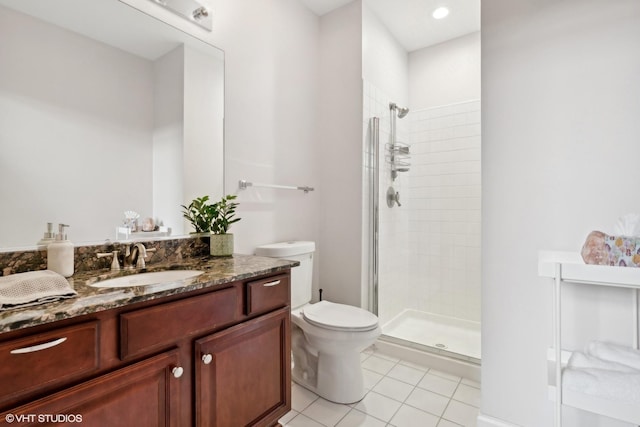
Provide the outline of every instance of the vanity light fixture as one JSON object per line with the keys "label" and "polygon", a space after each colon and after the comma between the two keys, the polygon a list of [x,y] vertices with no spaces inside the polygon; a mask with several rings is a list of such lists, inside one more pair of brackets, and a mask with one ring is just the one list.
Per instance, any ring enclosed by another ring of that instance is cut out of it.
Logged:
{"label": "vanity light fixture", "polygon": [[439,7],[433,11],[432,16],[435,19],[442,19],[449,15],[449,9],[446,7]]}
{"label": "vanity light fixture", "polygon": [[164,7],[168,10],[210,31],[212,30],[212,12],[196,0],[150,0],[159,5]]}
{"label": "vanity light fixture", "polygon": [[199,9],[194,10],[192,15],[194,20],[198,21],[202,19],[206,19],[209,15],[209,14],[208,10],[204,7],[197,8]]}

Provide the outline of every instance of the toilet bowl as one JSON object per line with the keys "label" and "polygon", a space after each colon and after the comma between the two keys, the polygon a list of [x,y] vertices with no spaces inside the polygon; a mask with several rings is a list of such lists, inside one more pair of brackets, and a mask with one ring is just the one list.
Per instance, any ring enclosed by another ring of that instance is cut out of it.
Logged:
{"label": "toilet bowl", "polygon": [[[360,352],[372,344],[380,336],[381,330],[375,315],[356,307],[324,301],[313,304],[309,304],[292,311],[293,330],[301,330],[305,341],[293,347],[293,359],[292,376],[295,381],[328,400],[339,403],[352,403],[361,400],[364,396],[363,377],[360,358]],[[358,309],[361,319],[357,324],[349,322],[343,318],[348,316]]]}
{"label": "toilet bowl", "polygon": [[292,355],[292,378],[297,383],[330,401],[338,403],[353,403],[362,399],[365,395],[360,357],[360,352],[375,342],[382,332],[375,315],[361,308],[332,302],[326,300],[311,304],[312,265],[315,248],[314,242],[286,242],[258,247],[255,255],[298,260],[302,264],[292,269],[291,277],[292,335],[291,339]]}

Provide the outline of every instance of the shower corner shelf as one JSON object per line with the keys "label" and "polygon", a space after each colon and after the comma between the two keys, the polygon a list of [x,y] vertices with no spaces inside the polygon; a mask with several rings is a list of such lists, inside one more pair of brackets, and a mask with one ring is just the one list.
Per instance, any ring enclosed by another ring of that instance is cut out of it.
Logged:
{"label": "shower corner shelf", "polygon": [[388,152],[388,157],[391,169],[391,174],[393,181],[397,176],[398,172],[408,172],[411,165],[408,161],[410,158],[410,147],[408,144],[401,142],[395,142],[394,144],[385,144]]}
{"label": "shower corner shelf", "polygon": [[398,141],[394,142],[396,143],[391,144],[387,144],[388,148],[392,154],[403,156],[409,156],[410,154],[410,145],[406,143]]}
{"label": "shower corner shelf", "polygon": [[607,399],[570,390],[563,390],[562,383],[562,370],[565,365],[570,353],[562,350],[561,327],[561,287],[563,283],[568,283],[612,287],[618,287],[631,289],[633,293],[633,305],[634,329],[633,346],[637,349],[639,345],[639,331],[638,290],[640,290],[640,268],[595,265],[585,264],[578,253],[543,251],[539,252],[538,276],[553,279],[554,287],[554,311],[553,315],[554,337],[554,347],[550,352],[548,359],[553,368],[549,376],[549,383],[550,399],[555,401],[555,427],[562,427],[562,405],[567,406],[631,423],[636,425],[640,424],[640,406]]}

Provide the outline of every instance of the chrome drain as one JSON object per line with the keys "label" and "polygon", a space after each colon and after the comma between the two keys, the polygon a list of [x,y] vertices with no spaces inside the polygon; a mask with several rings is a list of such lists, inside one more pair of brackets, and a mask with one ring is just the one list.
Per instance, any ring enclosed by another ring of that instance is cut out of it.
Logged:
{"label": "chrome drain", "polygon": [[446,349],[447,347],[446,345],[439,343],[434,345],[436,346],[434,347],[443,348],[441,349]]}

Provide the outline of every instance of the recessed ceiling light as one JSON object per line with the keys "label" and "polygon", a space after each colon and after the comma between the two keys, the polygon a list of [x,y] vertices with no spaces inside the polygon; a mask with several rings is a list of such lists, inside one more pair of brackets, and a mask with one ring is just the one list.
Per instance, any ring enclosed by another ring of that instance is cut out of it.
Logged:
{"label": "recessed ceiling light", "polygon": [[445,7],[439,7],[433,11],[432,15],[434,19],[442,19],[449,15],[449,9]]}

